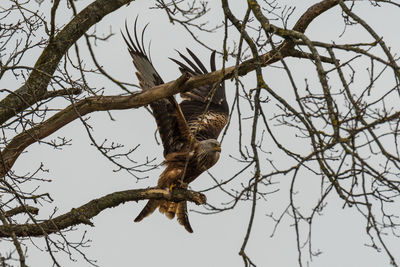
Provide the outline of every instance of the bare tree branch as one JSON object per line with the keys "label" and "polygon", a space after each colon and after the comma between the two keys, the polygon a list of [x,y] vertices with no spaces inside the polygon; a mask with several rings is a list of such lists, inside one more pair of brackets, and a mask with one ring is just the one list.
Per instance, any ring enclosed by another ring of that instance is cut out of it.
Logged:
{"label": "bare tree branch", "polygon": [[96,216],[102,211],[106,209],[115,207],[126,202],[133,201],[137,201],[147,199],[163,199],[176,202],[184,201],[190,201],[200,205],[206,203],[206,198],[203,194],[188,190],[182,189],[175,189],[171,192],[160,189],[151,188],[149,189],[143,189],[129,190],[112,193],[97,199],[95,199],[77,208],[74,208],[69,212],[51,219],[40,222],[38,225],[34,224],[21,224],[15,225],[11,224],[0,226],[0,237],[10,237],[14,234],[21,237],[30,236],[43,236],[43,232],[42,229],[48,234],[54,233],[75,225],[82,224],[86,224],[94,226],[90,219]]}

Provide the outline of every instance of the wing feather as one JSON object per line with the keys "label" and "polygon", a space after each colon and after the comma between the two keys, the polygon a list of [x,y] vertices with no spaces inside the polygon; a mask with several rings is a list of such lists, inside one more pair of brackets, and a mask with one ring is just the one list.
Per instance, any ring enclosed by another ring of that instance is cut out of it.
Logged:
{"label": "wing feather", "polygon": [[[229,112],[229,108],[226,100],[224,84],[219,84],[216,88],[213,97],[211,92],[215,85],[206,86],[202,86],[181,94],[181,96],[184,100],[180,104],[181,109],[191,131],[196,137],[199,140],[212,139],[210,138],[216,139],[228,120]],[[183,59],[184,63],[175,59],[170,59],[178,65],[181,72],[183,73],[187,73],[192,76],[206,74],[208,72],[204,65],[192,51],[188,49],[187,50],[193,61],[187,57],[178,52],[179,56]],[[210,58],[210,66],[212,71],[215,71],[215,51],[212,51]]]}
{"label": "wing feather", "polygon": [[194,70],[194,74],[195,73],[203,74],[201,70],[190,60],[178,51],[179,56],[183,58],[181,59],[185,59],[183,60],[187,62],[186,63],[190,65],[190,67]]}
{"label": "wing feather", "polygon": [[[188,126],[180,107],[173,96],[152,102],[150,106],[153,112],[164,148],[164,156],[174,152],[178,152],[186,149],[192,137],[192,134]],[[154,67],[146,53],[144,46],[143,38],[147,24],[142,33],[142,40],[140,43],[137,33],[137,18],[134,25],[134,41],[129,31],[126,24],[125,25],[127,38],[123,33],[122,35],[128,47],[128,50],[132,58],[133,63],[137,70],[136,74],[138,78],[140,87],[145,90],[164,83],[162,79]]]}
{"label": "wing feather", "polygon": [[212,72],[216,71],[216,66],[215,61],[216,51],[214,50],[211,55],[210,58],[210,67]]}
{"label": "wing feather", "polygon": [[191,50],[187,48],[186,51],[187,49],[187,51],[196,63],[200,68],[201,69],[203,74],[209,73],[208,72],[204,65],[203,64],[198,58]]}
{"label": "wing feather", "polygon": [[177,64],[178,66],[179,64],[179,68],[182,73],[184,72],[194,75],[196,75],[196,73],[191,69],[184,64],[180,62],[179,61],[172,58],[168,58]]}

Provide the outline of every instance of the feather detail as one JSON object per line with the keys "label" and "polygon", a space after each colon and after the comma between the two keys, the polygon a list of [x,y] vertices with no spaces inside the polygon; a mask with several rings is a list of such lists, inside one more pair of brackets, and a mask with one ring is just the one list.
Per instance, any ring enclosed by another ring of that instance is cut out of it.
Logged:
{"label": "feather detail", "polygon": [[[170,153],[183,150],[192,138],[193,138],[181,109],[173,96],[161,99],[160,99],[151,103],[150,106],[153,112],[164,148],[164,156]],[[160,77],[146,53],[143,42],[143,37],[146,27],[142,30],[142,40],[140,43],[137,33],[137,19],[134,25],[134,39],[129,32],[126,24],[125,23],[126,35],[122,34],[123,38],[126,43],[133,62],[137,70],[136,74],[138,78],[140,87],[145,90],[164,83],[161,77]]]}
{"label": "feather detail", "polygon": [[166,215],[169,219],[173,219],[175,216],[176,211],[177,203],[173,202],[166,202],[166,204],[165,206],[163,206],[162,211],[160,206],[160,212],[161,212]]}
{"label": "feather detail", "polygon": [[184,227],[189,233],[193,233],[193,231],[188,218],[187,211],[187,203],[188,202],[184,201],[178,203],[166,201],[162,201],[164,202],[159,205],[159,211],[164,214],[170,219],[172,219],[176,216],[179,223],[184,226]]}
{"label": "feather detail", "polygon": [[[214,87],[216,85],[201,86],[180,94],[183,100],[180,104],[181,109],[191,131],[195,136],[197,140],[216,139],[228,121],[229,111],[229,107],[226,100],[225,89],[223,84],[220,84]],[[185,63],[179,61],[175,59],[170,59],[178,65],[181,72],[183,73],[187,73],[192,76],[200,75],[208,73],[207,69],[195,54],[191,50],[187,49],[187,51],[193,60],[193,62],[187,57],[178,52],[179,55]],[[210,57],[210,65],[211,71],[215,71],[215,52],[214,50]],[[215,93],[211,91],[215,88]]]}
{"label": "feather detail", "polygon": [[149,200],[145,206],[139,214],[134,220],[135,222],[139,222],[145,218],[146,217],[150,215],[156,210],[160,203],[160,201],[158,200]]}
{"label": "feather detail", "polygon": [[191,227],[187,213],[187,202],[185,201],[181,201],[183,202],[179,202],[178,205],[176,212],[177,219],[180,224],[184,226],[184,227],[189,233],[193,233],[192,227]]}
{"label": "feather detail", "polygon": [[171,212],[169,211],[172,203],[174,203],[175,202],[163,201],[161,205],[160,204],[159,209],[160,213],[162,213],[166,215],[169,219],[173,219],[175,215],[175,212]]}

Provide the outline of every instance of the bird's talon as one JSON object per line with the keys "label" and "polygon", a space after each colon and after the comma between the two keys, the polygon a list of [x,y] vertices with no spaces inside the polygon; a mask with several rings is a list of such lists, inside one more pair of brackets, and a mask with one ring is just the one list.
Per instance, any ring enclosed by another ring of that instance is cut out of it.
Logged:
{"label": "bird's talon", "polygon": [[169,192],[172,192],[173,188],[176,187],[176,184],[171,184],[169,188]]}

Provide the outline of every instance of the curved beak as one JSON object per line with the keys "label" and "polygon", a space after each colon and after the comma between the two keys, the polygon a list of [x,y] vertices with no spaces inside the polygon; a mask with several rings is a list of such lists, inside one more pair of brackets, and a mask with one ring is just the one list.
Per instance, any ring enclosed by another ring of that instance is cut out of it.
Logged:
{"label": "curved beak", "polygon": [[216,151],[221,152],[221,146],[217,146],[215,149]]}

